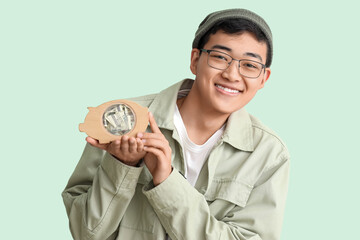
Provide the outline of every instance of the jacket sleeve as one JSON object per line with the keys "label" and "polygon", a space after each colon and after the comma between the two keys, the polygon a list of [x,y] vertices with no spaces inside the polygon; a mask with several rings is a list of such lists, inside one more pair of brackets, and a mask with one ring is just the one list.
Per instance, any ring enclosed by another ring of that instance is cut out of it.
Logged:
{"label": "jacket sleeve", "polygon": [[[231,207],[227,206],[229,210],[226,215],[220,219],[211,214],[211,205],[209,206],[204,196],[191,186],[183,176],[179,172],[174,169],[170,176],[163,182],[155,187],[149,185],[144,187],[143,191],[149,200],[164,227],[172,240],[183,239],[199,239],[216,240],[220,239],[235,240],[279,240],[287,191],[289,166],[289,161],[285,158],[279,164],[264,172],[258,180],[251,193],[245,207],[241,207],[235,205]],[[225,203],[220,199],[219,205],[224,206]]]}
{"label": "jacket sleeve", "polygon": [[97,240],[115,239],[117,230],[120,222],[134,194],[137,181],[142,170],[142,167],[138,168],[128,166],[117,160],[109,154],[88,144],[87,144],[80,160],[62,194],[63,199],[69,220],[71,232],[74,239],[78,240],[83,240],[88,239]]}

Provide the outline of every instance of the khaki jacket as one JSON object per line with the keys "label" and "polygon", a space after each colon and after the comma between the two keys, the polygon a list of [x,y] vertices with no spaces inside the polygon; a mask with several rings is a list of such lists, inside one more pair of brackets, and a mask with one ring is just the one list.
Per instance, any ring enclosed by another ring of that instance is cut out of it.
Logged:
{"label": "khaki jacket", "polygon": [[276,135],[243,109],[233,113],[228,120],[224,134],[211,152],[199,175],[195,188],[191,186],[183,176],[185,167],[178,135],[173,123],[175,104],[180,87],[190,88],[193,80],[184,80],[157,94],[131,99],[150,109],[154,115],[159,127],[169,142],[172,149],[172,161],[173,171],[167,179],[156,187],[152,183],[151,175],[145,166],[131,167],[121,163],[109,154],[87,144],[84,152],[62,195],[70,223],[70,229],[74,239],[110,240],[117,239],[125,240],[150,239],[164,240],[167,234],[172,240],[180,239],[189,240],[221,239],[276,240],[280,239],[280,235],[287,191],[289,166],[289,156],[286,147]]}

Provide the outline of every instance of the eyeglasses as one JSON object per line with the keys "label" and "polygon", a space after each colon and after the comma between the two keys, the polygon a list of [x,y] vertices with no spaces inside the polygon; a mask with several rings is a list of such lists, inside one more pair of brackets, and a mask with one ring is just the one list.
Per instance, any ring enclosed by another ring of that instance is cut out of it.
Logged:
{"label": "eyeglasses", "polygon": [[220,70],[225,70],[231,65],[232,61],[238,61],[239,63],[238,67],[239,71],[239,74],[245,77],[250,78],[257,78],[260,76],[261,72],[265,67],[265,65],[259,62],[251,60],[244,59],[240,60],[235,59],[229,55],[223,52],[215,50],[200,49],[200,51],[208,53],[208,55],[207,62],[210,67]]}

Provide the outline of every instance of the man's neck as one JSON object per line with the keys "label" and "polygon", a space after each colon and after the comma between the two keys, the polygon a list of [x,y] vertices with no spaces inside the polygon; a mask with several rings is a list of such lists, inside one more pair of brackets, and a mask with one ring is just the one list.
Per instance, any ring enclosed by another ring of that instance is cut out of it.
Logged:
{"label": "man's neck", "polygon": [[190,91],[189,95],[183,98],[177,100],[177,105],[179,110],[188,134],[189,138],[195,143],[200,145],[205,143],[213,134],[223,126],[229,116],[230,115],[222,114],[207,110],[200,102],[193,99]]}

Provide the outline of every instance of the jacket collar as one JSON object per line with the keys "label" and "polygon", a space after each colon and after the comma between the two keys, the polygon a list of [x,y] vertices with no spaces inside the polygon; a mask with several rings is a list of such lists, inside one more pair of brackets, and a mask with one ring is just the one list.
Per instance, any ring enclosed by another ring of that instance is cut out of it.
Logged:
{"label": "jacket collar", "polygon": [[179,90],[182,85],[186,80],[183,80],[171,86],[157,94],[153,101],[149,106],[149,111],[153,114],[157,124],[159,128],[163,128],[171,130],[174,130],[175,126],[174,127],[173,119],[175,108],[175,106]]}
{"label": "jacket collar", "polygon": [[[159,128],[165,128],[163,129],[173,130],[175,129],[173,121],[175,106],[177,98],[179,91],[186,89],[190,89],[194,81],[190,79],[186,79],[179,82],[162,91],[156,96],[152,102],[149,107],[149,111],[153,113]],[[252,124],[250,116],[244,108],[243,108],[233,113],[232,113],[228,119],[226,128],[222,137],[224,142],[226,142],[234,147],[244,151],[254,151],[253,142],[253,137]]]}
{"label": "jacket collar", "polygon": [[226,128],[223,137],[224,141],[228,143],[234,147],[244,151],[250,151],[250,152],[254,151],[253,134],[253,129],[251,120],[250,116],[244,108],[243,108],[233,113],[232,113],[228,119]]}

